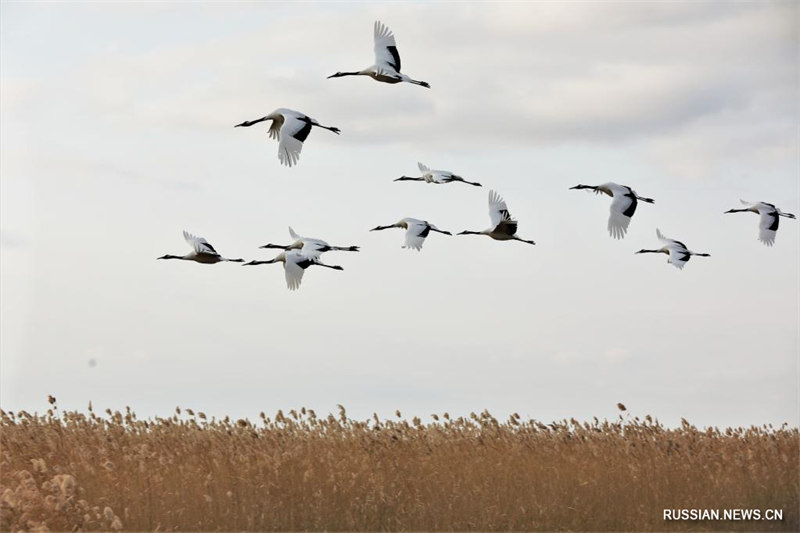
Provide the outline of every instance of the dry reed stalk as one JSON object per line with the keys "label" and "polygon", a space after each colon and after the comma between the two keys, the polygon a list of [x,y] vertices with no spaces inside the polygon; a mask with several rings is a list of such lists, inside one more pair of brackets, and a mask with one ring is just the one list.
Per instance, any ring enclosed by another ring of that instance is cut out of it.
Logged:
{"label": "dry reed stalk", "polygon": [[[680,428],[668,429],[651,417],[582,422],[572,419],[546,424],[514,415],[502,423],[486,411],[468,418],[433,415],[430,423],[399,418],[352,420],[341,405],[338,416],[317,417],[313,410],[302,408],[268,417],[262,413],[259,421],[207,418],[205,414],[178,408],[171,417],[140,421],[128,407],[125,414],[106,410],[106,417],[76,412],[38,414],[0,412],[0,530],[362,530],[616,530],[685,530],[696,529],[794,531],[800,529],[799,429],[772,426],[700,430],[684,420]],[[782,508],[785,518],[780,522],[664,522],[662,512],[666,509]]]}

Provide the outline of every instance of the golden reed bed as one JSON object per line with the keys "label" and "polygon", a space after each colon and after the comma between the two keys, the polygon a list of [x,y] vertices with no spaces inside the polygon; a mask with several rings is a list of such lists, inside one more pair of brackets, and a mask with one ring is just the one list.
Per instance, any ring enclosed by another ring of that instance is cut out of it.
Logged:
{"label": "golden reed bed", "polygon": [[[686,422],[678,429],[669,429],[648,417],[581,423],[571,420],[546,425],[514,415],[503,423],[485,412],[453,420],[446,414],[425,425],[418,419],[352,421],[344,412],[320,418],[311,410],[289,411],[255,421],[214,419],[186,408],[171,417],[142,421],[132,411],[97,414],[89,407],[88,413],[59,412],[55,407],[43,415],[2,412],[0,479],[0,530],[34,530],[282,530],[574,530],[742,530],[797,531],[800,485],[798,428],[698,429]],[[782,509],[783,521],[664,521],[664,509],[736,509]]]}

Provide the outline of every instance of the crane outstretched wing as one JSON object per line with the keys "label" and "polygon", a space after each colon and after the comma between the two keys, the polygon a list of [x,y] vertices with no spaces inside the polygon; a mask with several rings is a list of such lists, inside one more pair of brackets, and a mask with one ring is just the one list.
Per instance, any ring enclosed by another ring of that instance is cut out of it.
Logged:
{"label": "crane outstretched wing", "polygon": [[270,138],[273,139],[280,140],[280,131],[282,126],[284,122],[284,116],[278,113],[277,118],[273,119],[272,123],[270,125],[268,132]]}
{"label": "crane outstretched wing", "polygon": [[407,219],[408,226],[405,235],[405,243],[404,248],[413,249],[419,251],[421,251],[425,239],[430,231],[429,226],[423,221],[412,219]]}
{"label": "crane outstretched wing", "polygon": [[662,234],[658,228],[656,230],[657,238],[663,242],[668,245],[672,244],[676,245],[685,250],[689,250],[688,249],[685,244],[680,241],[666,237]]}
{"label": "crane outstretched wing", "polygon": [[780,217],[777,210],[760,210],[759,213],[760,217],[759,228],[759,240],[767,246],[773,246],[775,241],[776,235],[779,225],[779,221]]}
{"label": "crane outstretched wing", "polygon": [[489,190],[489,213],[492,226],[496,228],[502,222],[514,222],[508,210],[506,202],[502,199],[498,193],[493,190]]}
{"label": "crane outstretched wing", "polygon": [[638,202],[633,194],[615,194],[610,207],[610,214],[608,222],[608,230],[611,236],[616,239],[621,239],[625,237],[627,231],[632,217],[635,212]]}
{"label": "crane outstretched wing", "polygon": [[290,167],[298,162],[303,145],[312,128],[311,122],[293,116],[289,116],[284,118],[283,125],[280,127],[278,156],[281,163]]}
{"label": "crane outstretched wing", "polygon": [[289,290],[296,290],[300,287],[304,271],[304,269],[297,262],[303,258],[300,254],[296,253],[292,254],[288,254],[284,266],[286,283]]}
{"label": "crane outstretched wing", "polygon": [[669,246],[669,258],[668,262],[673,265],[678,269],[682,269],[689,260],[691,256],[687,249],[675,245]]}
{"label": "crane outstretched wing", "polygon": [[383,24],[379,21],[376,21],[374,27],[374,40],[375,62],[376,66],[380,68],[393,70],[395,73],[399,73],[401,68],[401,62],[393,33]]}
{"label": "crane outstretched wing", "polygon": [[196,253],[201,254],[219,255],[212,245],[204,238],[193,235],[184,230],[183,235],[186,241],[193,249]]}
{"label": "crane outstretched wing", "polygon": [[426,183],[441,183],[437,175],[438,171],[431,170],[428,166],[418,161],[418,168],[422,173],[422,177]]}

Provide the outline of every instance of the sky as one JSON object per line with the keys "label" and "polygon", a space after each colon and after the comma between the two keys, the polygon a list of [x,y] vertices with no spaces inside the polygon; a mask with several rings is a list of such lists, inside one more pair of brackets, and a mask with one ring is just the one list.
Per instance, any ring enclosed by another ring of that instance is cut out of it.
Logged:
{"label": "sky", "polygon": [[[800,423],[800,240],[797,220],[782,219],[774,248],[760,244],[756,214],[722,214],[744,200],[772,202],[787,212],[800,214],[800,4],[795,2],[347,3],[1,3],[0,26],[0,407],[42,412],[51,393],[63,409],[132,407],[141,417],[170,415],[177,405],[219,416],[249,417],[304,406],[326,414],[342,403],[352,417],[441,414],[464,415],[486,409],[501,418],[513,412],[540,420],[614,418],[621,401],[633,416],[651,415],[672,426],[684,418],[702,427]],[[290,224],[299,234],[362,248],[360,253],[328,253],[322,259],[345,270],[309,269],[298,292],[287,291],[281,266],[202,265],[186,261],[155,261],[160,255],[188,253],[181,230],[206,237],[223,256],[264,260],[275,254],[259,245],[287,241]],[[430,235],[421,252],[402,249],[403,230],[368,232],[406,217],[422,218],[450,232],[488,228],[488,189],[500,192],[530,245],[473,236]],[[266,127],[232,128],[282,107],[298,110],[343,132],[312,131],[296,167],[281,166]],[[363,77],[326,79],[332,72],[364,69],[373,63],[372,26],[379,19],[395,33],[405,74],[431,83],[431,90],[408,84],[388,85]],[[640,204],[625,240],[610,239],[606,227],[610,199],[568,187],[611,181],[630,186],[656,204]],[[641,248],[657,248],[656,228],[711,258],[694,258],[679,272],[661,255],[634,255]],[[484,188],[391,181],[402,175],[417,175],[417,161],[484,183]]]}

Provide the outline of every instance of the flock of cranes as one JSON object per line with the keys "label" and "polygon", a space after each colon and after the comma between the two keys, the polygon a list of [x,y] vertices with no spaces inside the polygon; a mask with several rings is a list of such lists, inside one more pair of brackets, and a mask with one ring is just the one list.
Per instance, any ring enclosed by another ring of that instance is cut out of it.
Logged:
{"label": "flock of cranes", "polygon": [[[305,270],[312,265],[343,271],[342,266],[325,264],[320,260],[323,253],[333,251],[359,251],[359,246],[333,246],[320,239],[301,237],[290,227],[289,232],[293,242],[287,245],[267,244],[259,248],[284,250],[271,260],[245,262],[242,258],[232,259],[222,257],[207,240],[184,231],[184,238],[192,249],[190,253],[180,256],[167,254],[157,259],[180,259],[206,264],[225,262],[237,262],[247,266],[282,263],[288,288],[293,291],[299,288]],[[238,124],[234,127],[248,127],[270,120],[269,137],[278,141],[278,158],[280,163],[290,167],[297,164],[304,144],[314,126],[338,134],[342,133],[339,128],[321,125],[317,120],[297,111],[281,108],[265,116]],[[361,71],[335,73],[327,78],[350,76],[368,76],[379,82],[394,84],[404,82],[431,88],[427,82],[412,79],[401,71],[401,62],[393,33],[382,22],[376,21],[374,27],[375,64]],[[608,226],[609,235],[616,239],[624,238],[639,202],[654,204],[653,199],[640,196],[630,187],[610,182],[599,185],[576,185],[570,189],[591,191],[612,197]],[[490,190],[488,196],[490,227],[481,231],[464,230],[456,235],[485,235],[495,240],[504,241],[514,240],[533,245],[534,241],[517,237],[518,222],[511,216],[506,203],[496,191]],[[780,217],[797,218],[792,214],[783,212],[772,203],[741,201],[745,208],[728,210],[724,213],[751,212],[760,215],[759,240],[769,247],[774,244]],[[452,236],[451,232],[439,229],[428,221],[407,217],[393,224],[374,227],[370,231],[400,228],[405,230],[404,248],[420,251],[425,240],[431,232]],[[656,236],[664,245],[657,249],[642,249],[635,253],[663,253],[668,255],[668,262],[681,270],[692,256],[709,257],[708,253],[692,252],[683,242],[666,237],[656,228]],[[393,181],[417,181],[436,184],[461,183],[482,188],[480,183],[467,180],[453,172],[432,169],[419,162],[420,177],[402,176]]]}

